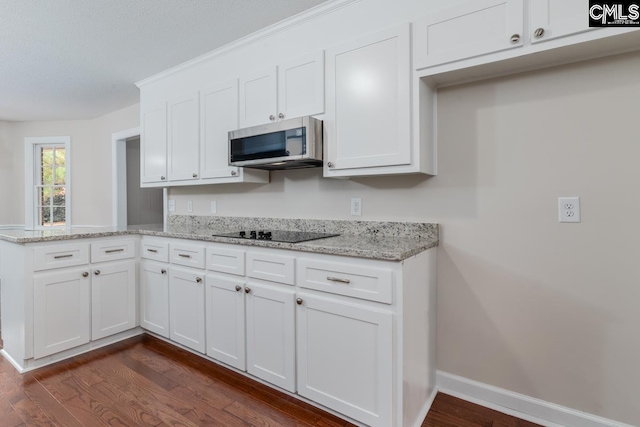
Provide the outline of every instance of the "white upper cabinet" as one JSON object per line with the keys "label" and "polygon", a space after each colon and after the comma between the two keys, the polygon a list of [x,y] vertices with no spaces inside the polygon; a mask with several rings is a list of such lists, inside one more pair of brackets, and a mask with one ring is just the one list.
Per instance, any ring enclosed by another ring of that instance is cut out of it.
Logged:
{"label": "white upper cabinet", "polygon": [[166,103],[164,102],[159,104],[153,105],[141,111],[141,183],[161,183],[166,181],[167,169],[167,110]]}
{"label": "white upper cabinet", "polygon": [[589,27],[588,16],[589,4],[589,0],[530,0],[529,5],[530,27],[530,37],[531,43],[536,43],[561,37],[591,30],[596,28]]}
{"label": "white upper cabinet", "polygon": [[324,51],[320,51],[284,62],[278,65],[278,119],[294,118],[324,113]]}
{"label": "white upper cabinet", "polygon": [[[358,174],[367,175],[365,168],[411,165],[411,112],[410,28],[408,24],[337,46],[327,51],[327,98],[325,124],[325,144],[326,152],[325,176],[341,176]],[[403,173],[403,169],[397,169],[393,172]],[[355,173],[347,172],[355,169]]]}
{"label": "white upper cabinet", "polygon": [[201,124],[201,152],[200,157],[202,178],[225,178],[238,175],[241,169],[229,166],[228,132],[237,129],[239,124],[238,113],[238,80],[234,79],[204,90],[200,94]]}
{"label": "white upper cabinet", "polygon": [[277,69],[275,66],[247,74],[240,78],[240,128],[255,126],[277,120]]}
{"label": "white upper cabinet", "polygon": [[198,179],[199,173],[199,96],[197,91],[190,94],[173,100],[168,103],[168,178],[170,181],[193,180]]}
{"label": "white upper cabinet", "polygon": [[273,67],[250,73],[240,78],[240,128],[249,127],[285,119],[320,114],[324,112],[324,51],[320,51],[283,62]]}
{"label": "white upper cabinet", "polygon": [[417,69],[424,68],[522,46],[523,42],[523,0],[477,0],[431,14],[416,22],[415,41],[416,45],[415,60]]}

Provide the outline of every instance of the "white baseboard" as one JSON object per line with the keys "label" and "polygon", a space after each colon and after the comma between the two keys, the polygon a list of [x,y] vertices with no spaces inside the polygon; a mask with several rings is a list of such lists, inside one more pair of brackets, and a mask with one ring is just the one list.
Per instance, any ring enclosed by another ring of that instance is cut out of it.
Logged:
{"label": "white baseboard", "polygon": [[445,372],[437,371],[437,387],[440,392],[508,414],[522,419],[549,427],[633,427],[633,426],[583,412],[503,389]]}
{"label": "white baseboard", "polygon": [[26,225],[22,224],[18,224],[14,225],[8,224],[3,224],[5,225],[0,225],[0,230],[13,229],[24,229]]}
{"label": "white baseboard", "polygon": [[434,387],[434,388],[431,394],[420,412],[415,424],[414,427],[421,427],[422,424],[427,416],[430,409],[435,399],[438,392],[439,391],[437,387]]}
{"label": "white baseboard", "polygon": [[6,359],[17,371],[21,374],[25,372],[23,368],[3,349],[1,350],[0,351],[0,355]]}

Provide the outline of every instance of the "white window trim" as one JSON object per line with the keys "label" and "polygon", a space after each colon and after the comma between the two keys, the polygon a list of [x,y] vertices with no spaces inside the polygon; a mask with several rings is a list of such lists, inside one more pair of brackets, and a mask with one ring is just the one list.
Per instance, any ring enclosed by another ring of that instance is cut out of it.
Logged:
{"label": "white window trim", "polygon": [[[61,136],[57,137],[25,137],[25,229],[30,230],[69,228],[71,227],[71,142],[70,136]],[[35,191],[34,193],[36,172],[34,163],[35,157],[35,149],[36,145],[44,145],[47,144],[64,144],[66,154],[66,171],[65,184],[67,189],[65,199],[65,210],[67,221],[64,227],[48,227],[36,226],[35,211]]]}

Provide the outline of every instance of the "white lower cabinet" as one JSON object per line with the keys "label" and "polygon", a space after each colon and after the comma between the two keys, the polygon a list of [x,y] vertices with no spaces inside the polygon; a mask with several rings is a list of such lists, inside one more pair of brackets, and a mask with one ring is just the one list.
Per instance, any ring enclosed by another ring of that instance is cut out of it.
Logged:
{"label": "white lower cabinet", "polygon": [[169,277],[168,272],[169,268],[168,264],[159,263],[147,261],[141,261],[140,266],[140,326],[165,338],[169,338]]}
{"label": "white lower cabinet", "polygon": [[206,350],[205,341],[205,297],[204,276],[203,272],[186,268],[172,267],[170,271],[169,280],[169,305],[170,339],[203,354]]}
{"label": "white lower cabinet", "polygon": [[96,340],[128,330],[136,327],[136,307],[137,303],[136,290],[136,260],[95,266],[92,270],[93,276],[91,280],[91,292],[92,306],[91,314],[92,340]]}
{"label": "white lower cabinet", "polygon": [[297,361],[298,373],[297,388],[299,394],[336,411],[372,426],[392,426],[393,378],[393,313],[372,308],[359,304],[347,303],[310,295],[299,294],[297,313]]}
{"label": "white lower cabinet", "polygon": [[288,391],[295,392],[296,385],[295,378],[295,290],[261,284],[254,281],[249,281],[245,289],[246,297],[246,323],[247,369],[248,373],[278,386]]}
{"label": "white lower cabinet", "polygon": [[91,280],[88,266],[47,273],[34,277],[34,318],[33,322],[34,344],[34,358],[36,359],[66,350],[89,342],[91,337],[91,316],[90,312],[91,294]]}
{"label": "white lower cabinet", "polygon": [[236,368],[242,370],[246,370],[245,335],[245,283],[244,279],[228,277],[221,275],[207,275],[206,282],[206,311],[207,355]]}

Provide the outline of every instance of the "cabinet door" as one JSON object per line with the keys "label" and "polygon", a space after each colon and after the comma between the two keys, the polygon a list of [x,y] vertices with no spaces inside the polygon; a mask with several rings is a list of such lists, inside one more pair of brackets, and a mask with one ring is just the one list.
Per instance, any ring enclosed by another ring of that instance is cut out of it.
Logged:
{"label": "cabinet door", "polygon": [[113,264],[95,266],[92,270],[93,275],[92,280],[92,340],[96,340],[137,327],[136,326],[136,261],[127,261]]}
{"label": "cabinet door", "polygon": [[295,392],[295,323],[294,292],[290,290],[264,286],[255,282],[248,282],[246,297],[247,371],[253,375],[291,392]]}
{"label": "cabinet door", "polygon": [[163,264],[148,262],[140,262],[140,322],[142,327],[163,337],[169,338],[169,277],[168,272],[169,268],[167,264]]}
{"label": "cabinet door", "polygon": [[36,359],[88,343],[90,339],[91,331],[90,326],[91,322],[90,311],[91,280],[88,267],[53,273],[47,273],[34,278],[34,355]]}
{"label": "cabinet door", "polygon": [[170,339],[176,342],[199,352],[205,353],[205,292],[203,275],[201,272],[172,267],[170,271],[169,287],[170,291],[169,307],[170,331]]}
{"label": "cabinet door", "polygon": [[278,66],[278,119],[285,119],[320,114],[324,112],[324,50],[282,63]]}
{"label": "cabinet door", "polygon": [[201,118],[201,178],[226,178],[232,176],[238,176],[239,168],[229,166],[229,151],[228,132],[237,129],[239,125],[238,114],[238,80],[234,79],[201,92],[200,98]]}
{"label": "cabinet door", "polygon": [[589,0],[529,0],[530,20],[530,38],[532,43],[536,43],[586,31],[594,29],[590,27],[588,18]]}
{"label": "cabinet door", "polygon": [[[416,68],[420,69],[522,46],[523,42],[523,0],[475,0],[431,14],[416,23]],[[512,40],[513,35],[517,35],[517,39]]]}
{"label": "cabinet door", "polygon": [[327,156],[331,171],[372,167],[411,164],[410,115],[410,40],[409,25],[400,27],[347,43],[327,51],[327,111],[325,123],[328,137]]}
{"label": "cabinet door", "polygon": [[246,370],[245,355],[245,287],[244,280],[218,275],[208,275],[206,287],[206,308],[207,354],[215,359],[241,370]]}
{"label": "cabinet door", "polygon": [[275,66],[269,68],[248,74],[240,78],[240,128],[255,126],[277,120],[277,70]]}
{"label": "cabinet door", "polygon": [[193,180],[199,177],[199,97],[197,92],[188,95],[169,102],[168,109],[168,177],[170,181]]}
{"label": "cabinet door", "polygon": [[150,183],[165,182],[167,173],[167,110],[166,103],[163,103],[149,107],[141,112],[141,183]]}
{"label": "cabinet door", "polygon": [[298,305],[297,320],[298,393],[303,396],[370,426],[392,426],[393,375],[393,315],[389,312],[380,311],[361,305],[340,302],[325,298],[301,294],[302,304]]}

